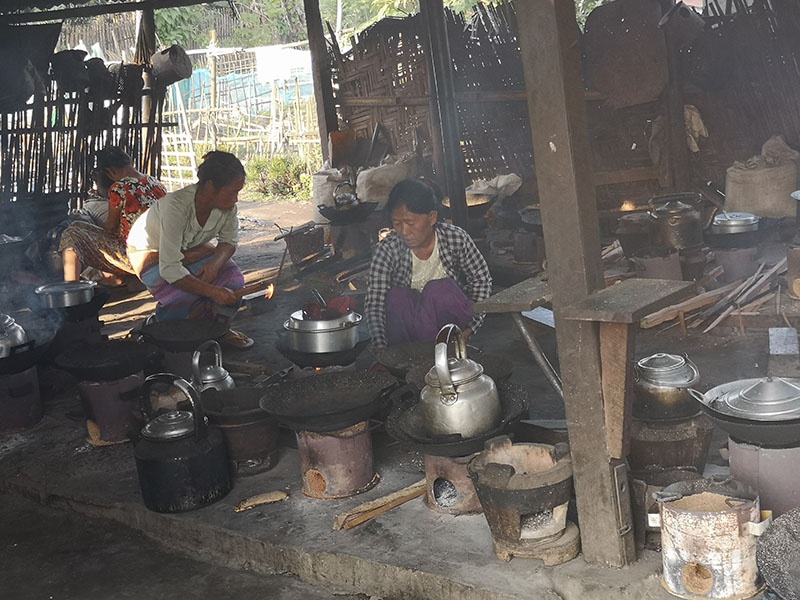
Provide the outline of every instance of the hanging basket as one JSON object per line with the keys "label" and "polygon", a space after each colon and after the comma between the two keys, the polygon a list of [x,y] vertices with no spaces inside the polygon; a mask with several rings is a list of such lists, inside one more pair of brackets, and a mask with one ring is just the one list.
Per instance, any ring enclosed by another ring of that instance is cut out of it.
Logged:
{"label": "hanging basket", "polygon": [[84,60],[87,54],[85,51],[74,49],[61,51],[52,56],[50,62],[52,75],[58,87],[61,92],[78,92],[84,90],[89,84],[89,75]]}

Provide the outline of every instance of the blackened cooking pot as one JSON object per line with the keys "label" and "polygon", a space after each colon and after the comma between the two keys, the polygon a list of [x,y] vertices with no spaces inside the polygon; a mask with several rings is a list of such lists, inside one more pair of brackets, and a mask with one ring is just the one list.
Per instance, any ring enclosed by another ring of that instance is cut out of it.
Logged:
{"label": "blackened cooking pot", "polygon": [[634,395],[633,414],[634,418],[645,421],[682,420],[698,414],[700,409],[688,390],[698,385],[700,380],[699,371],[692,361],[687,356],[664,353],[657,353],[641,359],[634,364]]}
{"label": "blackened cooking pot", "polygon": [[221,340],[228,330],[227,325],[215,321],[186,319],[182,320],[158,321],[144,324],[139,332],[144,341],[151,343],[168,352],[194,352],[203,343],[209,340]]}
{"label": "blackened cooking pot", "polygon": [[148,509],[162,513],[174,513],[187,511],[203,507],[219,500],[229,492],[232,486],[227,453],[222,433],[217,428],[208,428],[199,394],[186,380],[170,374],[160,373],[147,378],[143,387],[143,398],[149,398],[151,386],[157,382],[170,384],[184,394],[191,405],[193,412],[173,410],[160,415],[146,424],[134,449],[134,453],[143,501]]}

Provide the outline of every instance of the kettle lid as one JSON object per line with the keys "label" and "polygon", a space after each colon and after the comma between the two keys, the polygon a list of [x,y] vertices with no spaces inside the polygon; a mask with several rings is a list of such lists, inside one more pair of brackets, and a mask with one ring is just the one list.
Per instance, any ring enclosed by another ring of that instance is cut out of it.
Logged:
{"label": "kettle lid", "polygon": [[[476,379],[482,375],[484,371],[483,366],[479,363],[468,358],[460,358],[450,357],[448,360],[448,367],[451,377],[453,385],[465,384]],[[428,372],[425,377],[425,384],[440,388],[440,383],[435,364]]]}
{"label": "kettle lid", "polygon": [[15,324],[15,319],[8,314],[0,313],[0,332],[6,329]]}
{"label": "kettle lid", "polygon": [[191,435],[194,431],[194,416],[191,412],[185,411],[173,410],[158,416],[154,419],[146,424],[142,430],[142,436],[150,440],[163,441],[167,441],[184,437]]}

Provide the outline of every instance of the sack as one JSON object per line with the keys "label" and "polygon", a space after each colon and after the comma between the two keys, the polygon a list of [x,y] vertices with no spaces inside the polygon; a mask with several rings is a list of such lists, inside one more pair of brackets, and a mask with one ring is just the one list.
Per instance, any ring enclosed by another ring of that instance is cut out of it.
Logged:
{"label": "sack", "polygon": [[403,180],[415,176],[416,166],[413,154],[400,159],[396,162],[384,164],[359,172],[357,179],[357,196],[361,202],[369,202],[374,201],[378,202],[377,210],[385,207],[390,193],[395,184]]}

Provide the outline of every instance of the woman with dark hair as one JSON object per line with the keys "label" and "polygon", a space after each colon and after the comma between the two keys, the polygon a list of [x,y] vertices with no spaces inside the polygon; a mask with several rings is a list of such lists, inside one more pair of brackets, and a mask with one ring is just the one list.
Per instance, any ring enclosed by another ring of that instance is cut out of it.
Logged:
{"label": "woman with dark hair", "polygon": [[[216,319],[229,325],[242,302],[233,291],[244,287],[244,276],[231,259],[238,243],[238,225],[237,208],[238,194],[245,184],[245,168],[233,154],[214,150],[205,155],[198,169],[198,182],[168,194],[135,222],[128,237],[128,255],[136,273],[157,301],[156,320],[199,319]],[[233,347],[246,348],[253,344],[253,339],[231,329],[224,341]]]}
{"label": "woman with dark hair", "polygon": [[103,228],[81,221],[77,221],[69,225],[62,234],[59,249],[62,254],[65,281],[77,281],[84,266],[94,267],[105,274],[105,283],[116,285],[123,283],[122,278],[135,274],[126,254],[126,240],[132,224],[155,202],[166,194],[166,189],[158,180],[135,169],[130,156],[117,146],[109,146],[96,153],[96,167],[93,173],[98,192],[108,198],[108,212]]}
{"label": "woman with dark hair", "polygon": [[420,180],[406,179],[395,185],[388,196],[387,211],[391,216],[393,229],[376,247],[371,264],[365,306],[365,314],[373,345],[379,347],[417,341],[433,341],[442,326],[451,322],[460,325],[466,339],[483,323],[484,315],[474,315],[472,309],[474,302],[487,298],[491,293],[491,277],[487,264],[468,234],[457,226],[438,222],[438,205],[435,189]]}

